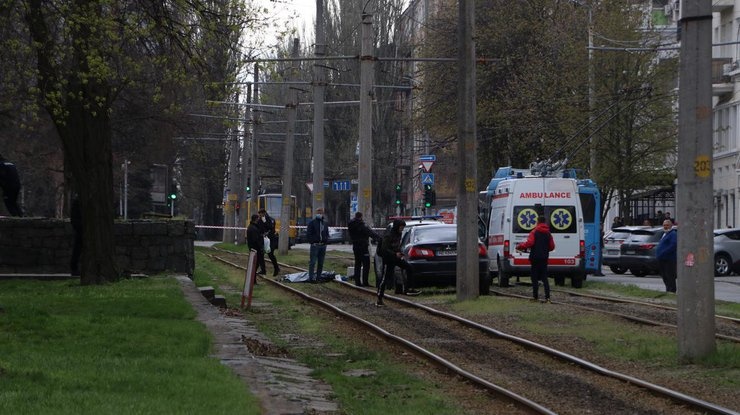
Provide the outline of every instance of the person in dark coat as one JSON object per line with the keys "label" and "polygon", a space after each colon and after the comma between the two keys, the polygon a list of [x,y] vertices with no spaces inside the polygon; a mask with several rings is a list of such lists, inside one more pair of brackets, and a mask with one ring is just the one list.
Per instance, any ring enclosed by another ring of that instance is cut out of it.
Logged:
{"label": "person in dark coat", "polygon": [[381,257],[383,258],[383,269],[381,281],[377,282],[377,299],[376,306],[384,306],[383,302],[385,287],[388,281],[392,281],[394,276],[395,270],[397,266],[403,269],[408,269],[409,265],[405,260],[401,248],[401,240],[404,229],[406,225],[405,221],[399,219],[395,219],[392,224],[391,228],[383,238],[379,249]]}
{"label": "person in dark coat", "polygon": [[324,208],[317,208],[315,217],[308,223],[306,235],[307,240],[310,244],[309,277],[309,282],[314,283],[318,282],[318,278],[322,275],[327,243],[329,238],[328,227],[324,220]]}
{"label": "person in dark coat", "polygon": [[259,217],[256,213],[251,216],[250,224],[247,229],[247,244],[250,250],[256,250],[256,257],[257,265],[260,269],[256,274],[265,275],[264,245],[264,241],[260,227],[258,225]]}
{"label": "person in dark coat", "polygon": [[17,203],[18,196],[21,188],[21,184],[16,166],[11,162],[7,160],[0,154],[0,187],[3,192],[3,200],[6,207],[11,216],[15,216],[19,217],[23,216],[23,212]]}
{"label": "person in dark coat", "polygon": [[80,275],[80,260],[83,244],[83,222],[79,198],[76,194],[72,200],[70,207],[70,220],[74,235],[72,252],[70,262],[70,272],[72,276],[76,276]]}
{"label": "person in dark coat", "polygon": [[533,291],[533,300],[538,301],[539,281],[542,281],[545,289],[545,301],[550,303],[550,290],[547,267],[548,266],[549,252],[554,250],[555,246],[553,238],[550,232],[549,226],[545,221],[545,217],[540,215],[538,218],[538,223],[535,227],[529,234],[527,240],[521,243],[517,244],[516,249],[520,251],[525,251],[529,250],[529,258],[531,265],[531,276]]}
{"label": "person in dark coat", "polygon": [[352,244],[354,259],[354,275],[355,285],[369,287],[370,254],[369,256],[369,239],[372,238],[376,243],[380,239],[379,235],[367,226],[364,221],[361,212],[356,212],[355,216],[348,224],[348,231]]}
{"label": "person in dark coat", "polygon": [[260,209],[258,213],[260,217],[258,224],[263,236],[268,238],[270,242],[270,252],[267,254],[274,268],[273,276],[278,276],[280,269],[275,254],[278,247],[278,236],[276,233],[276,221],[269,215],[265,209]]}
{"label": "person in dark coat", "polygon": [[661,277],[665,285],[667,292],[676,292],[677,266],[677,231],[673,227],[673,222],[669,219],[663,220],[663,229],[664,233],[660,240],[656,249],[656,258],[658,262]]}

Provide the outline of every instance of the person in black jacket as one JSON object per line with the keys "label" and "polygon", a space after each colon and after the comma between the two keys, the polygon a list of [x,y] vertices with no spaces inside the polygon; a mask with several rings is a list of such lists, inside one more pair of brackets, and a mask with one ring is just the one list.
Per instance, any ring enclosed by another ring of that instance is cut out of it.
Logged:
{"label": "person in black jacket", "polygon": [[401,240],[404,229],[406,225],[405,221],[396,218],[393,223],[391,228],[383,238],[379,249],[381,257],[383,258],[383,269],[381,281],[377,282],[377,299],[376,306],[384,306],[383,300],[385,288],[387,281],[392,281],[395,271],[395,267],[397,266],[403,269],[408,269],[408,264],[405,260],[401,248]]}
{"label": "person in black jacket", "polygon": [[[315,217],[308,223],[306,235],[307,239],[310,244],[309,277],[309,282],[316,283],[322,274],[324,261],[326,252],[326,245],[328,241],[328,227],[324,220],[324,208],[317,208]],[[313,272],[316,267],[316,273]]]}
{"label": "person in black jacket", "polygon": [[527,240],[516,245],[516,250],[525,251],[529,250],[529,258],[531,265],[531,276],[533,291],[533,300],[537,302],[538,298],[539,281],[542,281],[545,291],[545,301],[550,303],[550,289],[547,270],[549,254],[555,247],[554,241],[548,225],[545,221],[545,217],[540,215],[536,226],[529,234]]}
{"label": "person in black jacket", "polygon": [[74,236],[72,253],[70,261],[70,272],[72,276],[80,276],[80,260],[83,244],[83,223],[79,197],[75,195],[72,200],[70,207],[70,220]]}
{"label": "person in black jacket", "polygon": [[257,266],[261,269],[256,274],[265,275],[264,245],[264,241],[260,227],[258,225],[259,216],[254,213],[251,217],[250,223],[247,229],[247,244],[250,250],[256,250],[256,256]]}
{"label": "person in black jacket", "polygon": [[265,209],[260,209],[258,213],[260,217],[258,224],[261,230],[263,237],[267,237],[270,242],[270,252],[268,252],[268,256],[273,266],[274,271],[272,276],[278,276],[280,269],[275,254],[278,247],[278,236],[275,229],[276,223],[274,219],[269,215]]}
{"label": "person in black jacket", "polygon": [[361,212],[356,212],[355,216],[348,224],[348,232],[352,243],[354,258],[354,278],[356,286],[369,286],[369,272],[370,266],[369,243],[369,238],[376,242],[380,239],[379,235],[367,226],[364,221]]}
{"label": "person in black jacket", "polygon": [[17,203],[17,199],[20,192],[21,185],[18,173],[15,165],[1,156],[0,154],[0,187],[3,192],[3,197],[4,203],[10,215],[19,217],[23,216],[23,212]]}

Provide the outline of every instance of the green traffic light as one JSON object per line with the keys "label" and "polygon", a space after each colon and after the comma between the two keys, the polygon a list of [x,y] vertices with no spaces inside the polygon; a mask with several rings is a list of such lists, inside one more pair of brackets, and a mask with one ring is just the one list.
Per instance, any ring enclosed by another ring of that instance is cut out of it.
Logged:
{"label": "green traffic light", "polygon": [[174,199],[172,200],[176,199],[177,195],[176,197],[176,194],[172,193],[174,194],[170,194],[170,199]]}
{"label": "green traffic light", "polygon": [[431,203],[429,202],[425,202],[425,207],[431,207]]}

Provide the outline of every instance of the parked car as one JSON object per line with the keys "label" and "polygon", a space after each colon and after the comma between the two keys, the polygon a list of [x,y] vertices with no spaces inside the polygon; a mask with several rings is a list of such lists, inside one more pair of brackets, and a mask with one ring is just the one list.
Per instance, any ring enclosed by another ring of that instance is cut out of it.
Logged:
{"label": "parked car", "polygon": [[628,269],[624,267],[620,264],[620,248],[623,243],[630,238],[631,234],[634,230],[650,228],[646,226],[621,226],[623,227],[614,228],[605,235],[602,253],[602,261],[603,265],[608,266],[613,273],[618,274],[624,274]]}
{"label": "parked car", "polygon": [[[386,232],[390,232],[392,225],[394,219],[403,219],[406,223],[402,237],[407,232],[413,228],[419,226],[436,225],[445,223],[437,219],[442,217],[430,216],[413,216],[409,217],[390,217],[389,222],[384,232],[380,233],[381,238]],[[383,268],[383,258],[377,253],[381,248],[381,244],[378,242],[375,254],[373,258],[373,263],[376,276],[376,281],[380,281]],[[394,281],[386,281],[386,289],[396,289],[396,294],[404,293],[403,286],[398,287],[394,287]],[[399,279],[401,279],[400,270],[396,268],[395,272]]]}
{"label": "parked car", "polygon": [[329,227],[329,234],[328,238],[327,243],[334,244],[340,243],[343,244],[345,243],[347,239],[345,236],[345,230],[333,227]]}
{"label": "parked car", "polygon": [[628,269],[634,275],[638,277],[643,277],[649,274],[659,274],[659,268],[656,256],[657,246],[664,232],[662,227],[647,227],[643,229],[636,229],[631,232],[629,238],[620,245],[620,258],[618,263],[620,267]]}
{"label": "parked car", "polygon": [[715,275],[720,276],[725,276],[729,275],[733,272],[740,273],[740,228],[734,228],[732,229],[718,229],[714,230],[714,261]]}
{"label": "parked car", "polygon": [[[400,280],[397,275],[394,284],[397,292],[404,292],[404,289],[434,286],[448,286],[456,284],[457,264],[457,226],[449,224],[439,224],[413,227],[405,233],[401,241],[402,251],[409,266],[408,270],[402,270]],[[488,261],[487,250],[484,244],[478,241],[478,262],[479,286],[481,295],[486,295],[490,293],[491,278],[488,268]]]}

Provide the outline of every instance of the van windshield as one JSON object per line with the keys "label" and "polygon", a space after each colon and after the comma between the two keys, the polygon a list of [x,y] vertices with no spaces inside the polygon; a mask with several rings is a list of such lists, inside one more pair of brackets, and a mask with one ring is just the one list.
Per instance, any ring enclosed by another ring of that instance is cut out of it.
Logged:
{"label": "van windshield", "polygon": [[[547,223],[550,227],[551,234],[572,234],[577,233],[576,206],[557,205],[539,206],[514,206],[513,215],[512,233],[528,233],[533,230],[537,223],[537,217],[539,213],[544,214]],[[545,210],[540,213],[538,209]]]}

